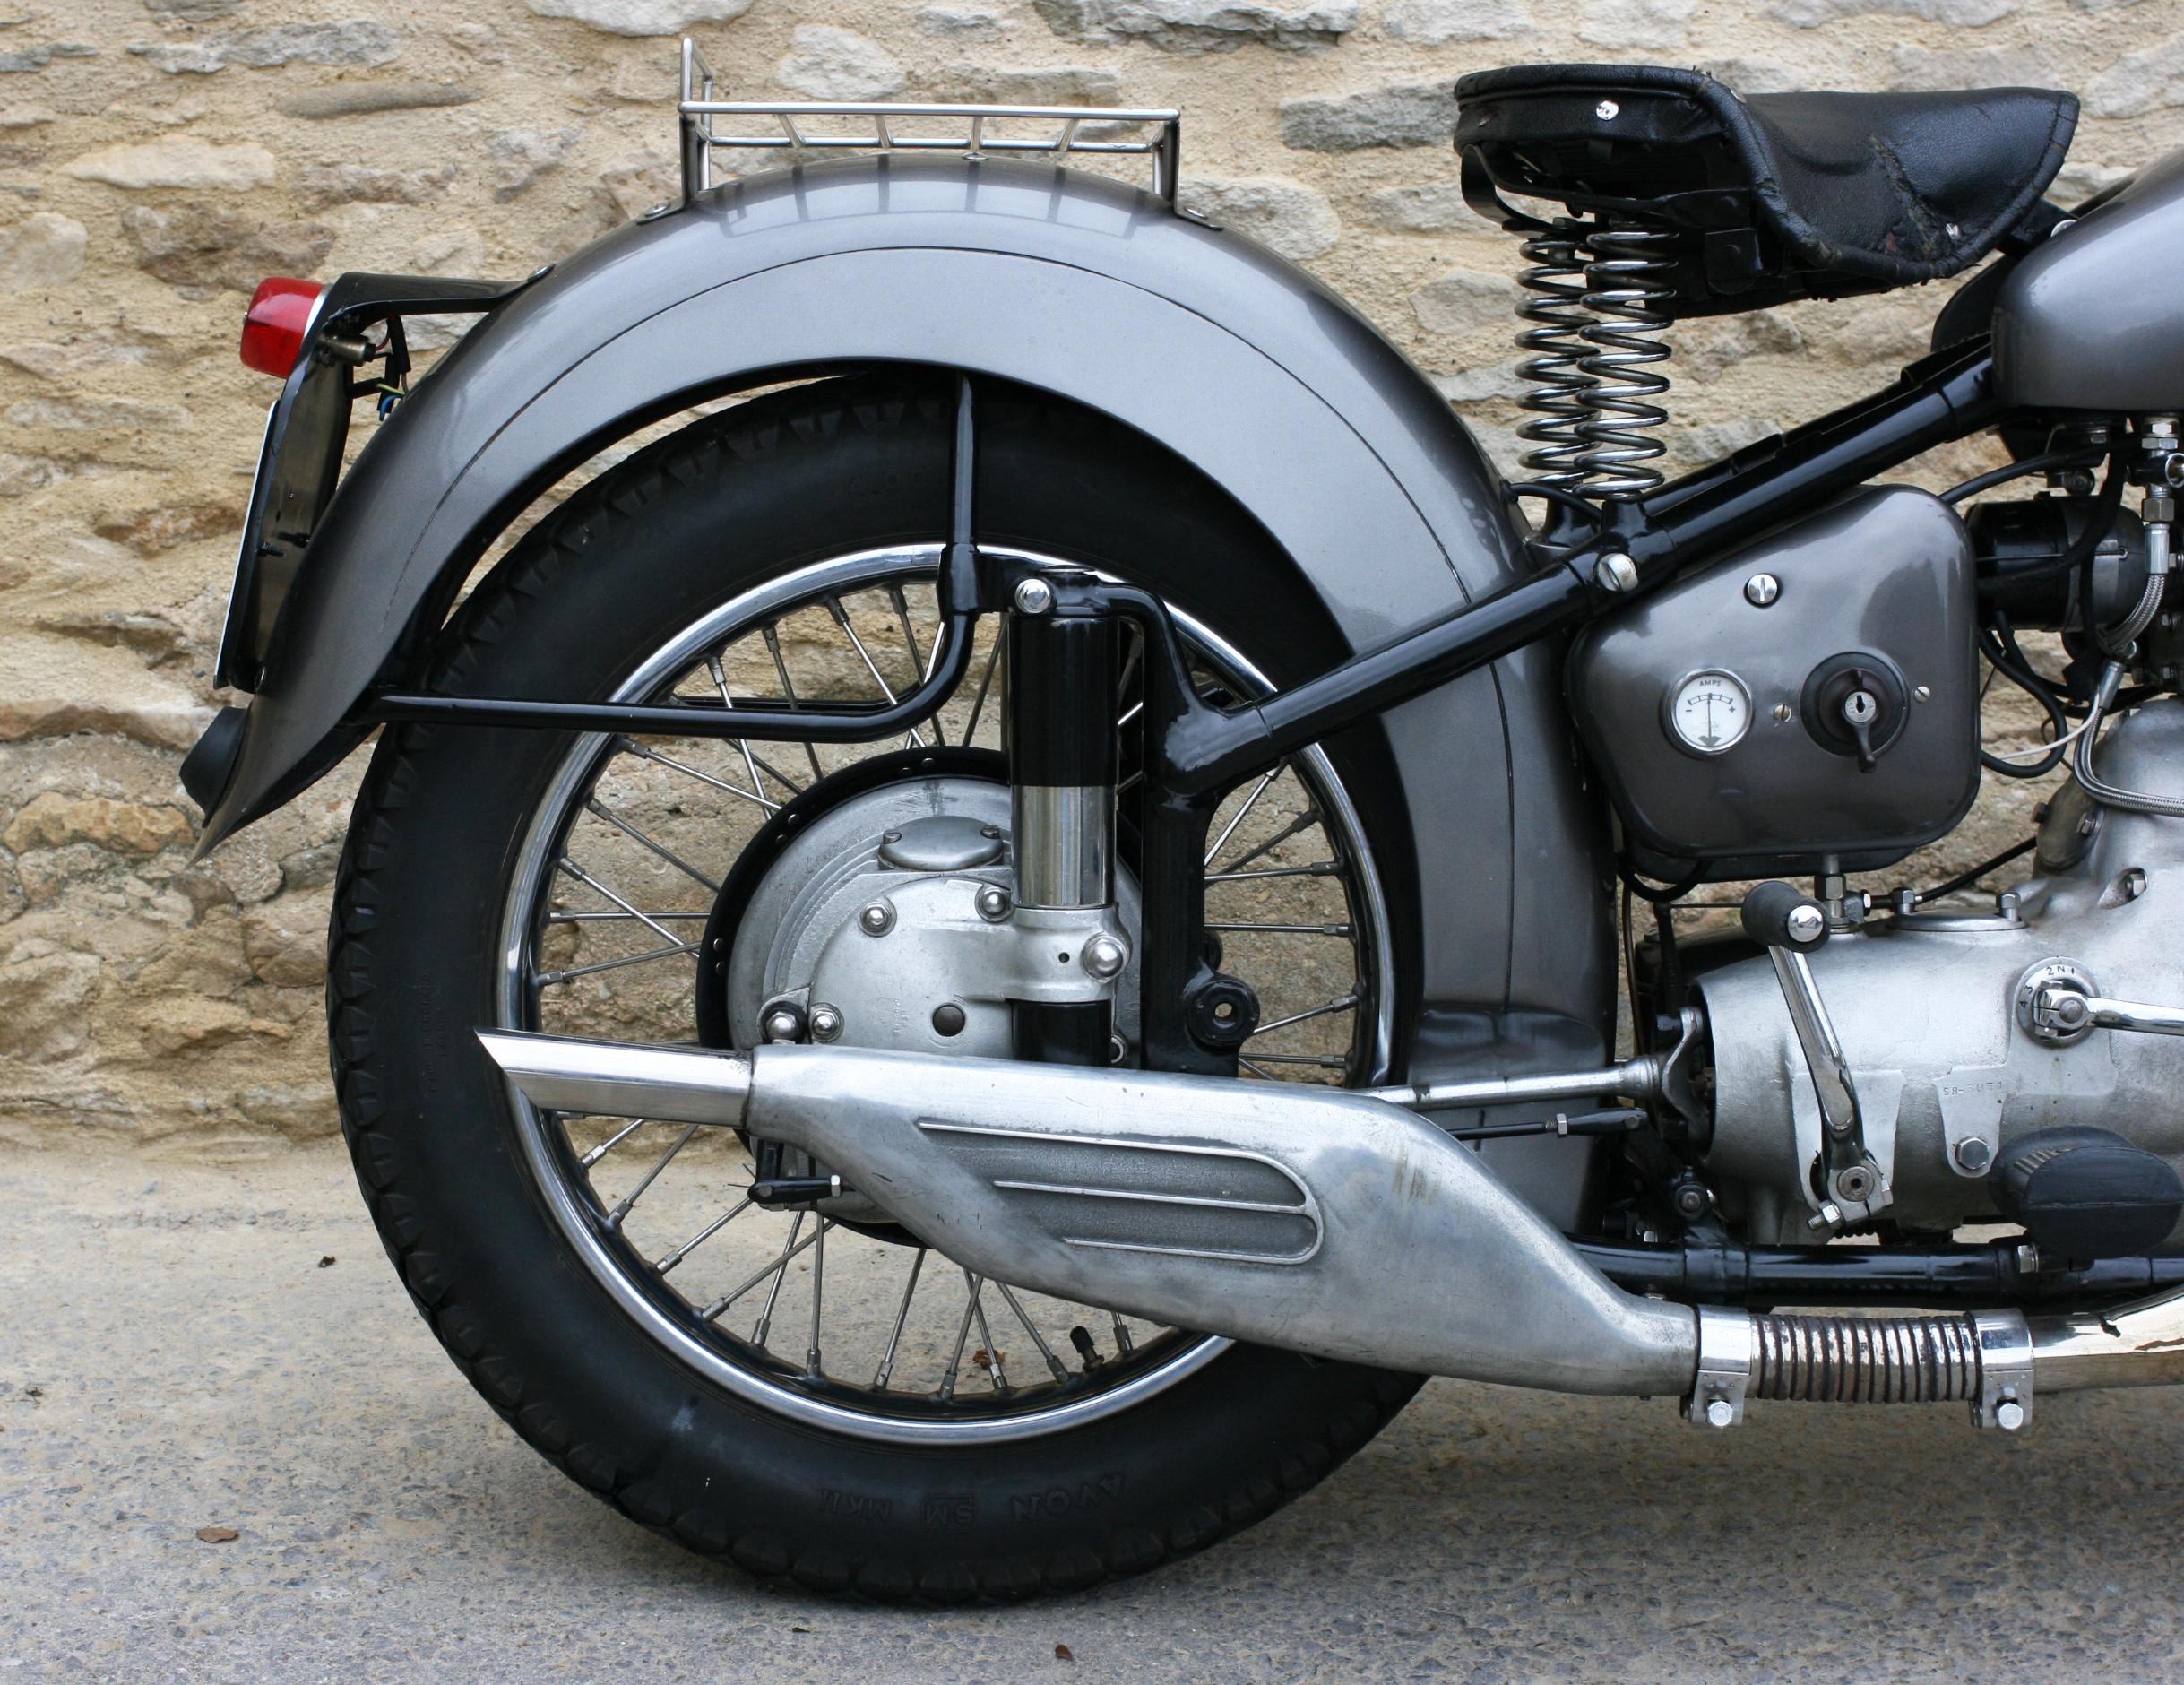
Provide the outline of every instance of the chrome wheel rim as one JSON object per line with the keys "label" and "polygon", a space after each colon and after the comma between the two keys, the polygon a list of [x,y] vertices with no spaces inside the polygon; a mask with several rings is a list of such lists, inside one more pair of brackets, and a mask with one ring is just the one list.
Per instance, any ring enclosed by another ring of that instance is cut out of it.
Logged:
{"label": "chrome wheel rim", "polygon": [[[646,1334],[708,1381],[791,1420],[875,1440],[922,1444],[1004,1442],[1059,1431],[1127,1410],[1204,1368],[1230,1342],[1115,1317],[1098,1324],[1096,1368],[1055,1318],[1053,1300],[971,1276],[921,1248],[894,1246],[908,1288],[879,1317],[893,1329],[861,1387],[839,1373],[860,1363],[824,1332],[842,1248],[889,1244],[813,1214],[762,1212],[733,1197],[743,1155],[704,1152],[681,1127],[543,1114],[509,1088],[523,1156],[554,1222],[593,1279]],[[588,733],[574,742],[533,810],[510,876],[502,914],[498,1026],[632,1039],[688,1040],[643,1030],[610,993],[640,973],[678,975],[687,995],[701,923],[691,915],[734,857],[635,824],[616,801],[609,773],[627,763],[755,817],[841,765],[902,746],[903,739],[833,751],[783,745],[628,739]],[[1386,1076],[1394,993],[1386,908],[1358,815],[1325,754],[1314,748],[1233,795],[1208,834],[1209,929],[1231,944],[1347,944],[1351,986],[1313,1006],[1268,1011],[1245,1076],[1372,1084]],[[863,551],[807,565],[742,593],[687,626],[643,661],[614,692],[616,701],[735,689],[738,674],[773,667],[773,694],[798,690],[791,626],[832,601],[842,635],[834,677],[862,677],[862,696],[902,690],[931,652],[930,587],[940,548],[914,545]],[[997,720],[990,626],[981,621],[980,659],[937,724],[990,735]],[[1262,674],[1204,626],[1177,616],[1195,658],[1217,682],[1248,692],[1269,689]],[[670,908],[579,860],[609,835],[660,882],[681,885],[686,904]],[[782,1240],[758,1247],[765,1271],[701,1282],[695,1266],[749,1243],[753,1214],[774,1224]],[[637,1212],[671,1211],[669,1176],[697,1184],[671,1245],[636,1236]],[[1224,917],[1308,892],[1325,905],[1330,886],[1345,912],[1341,919]],[[945,1307],[955,1326],[906,1345],[906,1326],[922,1292],[927,1317]],[[911,1350],[951,1354],[934,1387],[903,1378]],[[651,952],[589,954],[618,931],[643,932]],[[804,1367],[774,1350],[774,1330],[793,1325]],[[889,654],[868,616],[900,626]],[[726,1324],[755,1311],[746,1338]]]}

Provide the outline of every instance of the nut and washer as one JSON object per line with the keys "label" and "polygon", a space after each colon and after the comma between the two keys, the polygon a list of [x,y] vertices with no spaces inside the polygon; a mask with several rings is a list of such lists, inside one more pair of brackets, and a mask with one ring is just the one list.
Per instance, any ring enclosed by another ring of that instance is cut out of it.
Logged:
{"label": "nut and washer", "polygon": [[1114,936],[1101,931],[1093,935],[1083,944],[1080,958],[1084,970],[1095,979],[1105,981],[1117,976],[1125,967],[1128,955],[1125,945]]}
{"label": "nut and washer", "polygon": [[1764,609],[1772,605],[1780,598],[1782,590],[1780,579],[1772,574],[1763,572],[1753,575],[1744,583],[1743,594],[1748,602],[1756,607]]}
{"label": "nut and washer", "polygon": [[894,927],[896,914],[893,903],[883,897],[863,908],[859,915],[859,927],[867,934],[876,938],[885,936]]}
{"label": "nut and washer", "polygon": [[816,1041],[831,1042],[839,1038],[844,1027],[844,1019],[840,1010],[833,1006],[822,1003],[812,1007],[809,1018],[811,1035]]}
{"label": "nut and washer", "polygon": [[989,922],[998,922],[1007,920],[1012,911],[1012,900],[1007,891],[997,886],[988,884],[976,892],[975,905],[979,916]]}
{"label": "nut and washer", "polygon": [[1968,1136],[1955,1143],[1952,1154],[1957,1164],[1967,1172],[1976,1174],[1984,1172],[1992,1161],[1993,1152],[1991,1145],[1982,1136]]}
{"label": "nut and washer", "polygon": [[1055,595],[1052,586],[1044,579],[1033,575],[1021,581],[1015,588],[1013,600],[1015,609],[1021,613],[1032,616],[1044,615],[1054,606]]}
{"label": "nut and washer", "polygon": [[1633,559],[1626,553],[1611,552],[1600,557],[1593,570],[1594,583],[1604,591],[1619,593],[1634,589],[1639,583],[1638,570]]}
{"label": "nut and washer", "polygon": [[804,1028],[804,1018],[792,1005],[782,1004],[766,1012],[763,1026],[767,1041],[776,1042],[791,1042],[799,1040]]}

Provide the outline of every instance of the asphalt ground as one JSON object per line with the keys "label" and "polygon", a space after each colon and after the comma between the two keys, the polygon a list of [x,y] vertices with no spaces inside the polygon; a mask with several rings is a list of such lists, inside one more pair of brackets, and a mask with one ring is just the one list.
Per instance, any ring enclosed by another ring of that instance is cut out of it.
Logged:
{"label": "asphalt ground", "polygon": [[1683,1428],[1668,1402],[1571,1400],[1442,1381],[1320,1490],[1239,1539],[1150,1577],[1030,1607],[911,1612],[826,1601],[704,1563],[615,1516],[537,1458],[470,1392],[414,1316],[365,1219],[344,1156],[327,1146],[218,1170],[131,1154],[18,1153],[0,1186],[0,1685],[12,1677],[270,1681],[532,1679],[843,1681],[1865,1678],[2156,1679],[2184,1673],[2179,1612],[2184,1398],[2159,1391],[2043,1398],[2025,1435],[1973,1435],[1959,1410],[1757,1406],[1746,1429],[1711,1435]]}

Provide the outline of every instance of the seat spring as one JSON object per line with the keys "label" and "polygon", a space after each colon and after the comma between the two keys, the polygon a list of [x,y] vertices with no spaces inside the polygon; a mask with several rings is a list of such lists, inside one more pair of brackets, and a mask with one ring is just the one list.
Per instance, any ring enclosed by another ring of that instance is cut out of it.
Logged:
{"label": "seat spring", "polygon": [[1520,332],[1516,343],[1532,355],[1518,371],[1532,386],[1522,405],[1542,418],[1521,426],[1518,436],[1538,446],[1523,456],[1524,466],[1533,481],[1593,497],[1632,500],[1662,483],[1662,474],[1645,464],[1664,454],[1664,444],[1646,431],[1664,425],[1668,412],[1656,402],[1670,384],[1652,367],[1672,355],[1659,335],[1671,322],[1659,307],[1674,294],[1667,281],[1674,230],[1610,227],[1601,221],[1562,217],[1532,233],[1522,248],[1533,265],[1520,272],[1519,283],[1536,296],[1519,307],[1519,315],[1540,325]]}
{"label": "seat spring", "polygon": [[1533,385],[1522,405],[1545,418],[1523,424],[1517,436],[1540,447],[1524,453],[1523,462],[1534,481],[1574,491],[1583,488],[1590,474],[1584,459],[1589,447],[1580,430],[1594,413],[1587,396],[1596,379],[1580,367],[1591,350],[1584,333],[1598,319],[1582,306],[1586,290],[1585,223],[1565,216],[1523,242],[1522,252],[1533,266],[1520,272],[1520,285],[1541,296],[1519,306],[1519,316],[1541,324],[1519,333],[1516,345],[1532,355],[1519,366],[1520,376]]}
{"label": "seat spring", "polygon": [[1657,307],[1674,289],[1661,283],[1666,264],[1661,250],[1679,238],[1673,230],[1594,229],[1586,241],[1594,259],[1587,267],[1583,307],[1599,318],[1582,336],[1597,349],[1579,365],[1594,381],[1586,396],[1596,417],[1578,428],[1590,447],[1583,457],[1593,475],[1592,493],[1610,498],[1634,498],[1662,483],[1659,471],[1637,465],[1663,455],[1664,443],[1639,430],[1662,427],[1668,412],[1653,401],[1669,390],[1670,380],[1650,367],[1672,355],[1659,335],[1672,321]]}

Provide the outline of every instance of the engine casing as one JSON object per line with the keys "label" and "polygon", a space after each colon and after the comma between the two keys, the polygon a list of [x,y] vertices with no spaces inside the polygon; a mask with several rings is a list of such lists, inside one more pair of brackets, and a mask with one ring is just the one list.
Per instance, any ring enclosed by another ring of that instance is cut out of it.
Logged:
{"label": "engine casing", "polygon": [[[2184,1004],[2184,823],[2096,805],[2073,782],[2051,805],[2035,859],[2040,875],[2021,886],[2014,915],[1985,910],[1873,918],[1813,953],[1809,963],[1853,1072],[1868,1145],[1890,1175],[1893,1219],[1937,1231],[1993,1214],[1983,1168],[2018,1136],[2051,1124],[2086,1124],[2111,1129],[2184,1170],[2184,1038],[2098,1029],[2073,1046],[2050,1047],[2019,1024],[2017,989],[2031,967],[2067,960],[2104,996],[2161,1004]],[[1697,979],[1713,1041],[1715,1119],[1707,1171],[1725,1212],[1745,1220],[1755,1241],[1810,1241],[1809,1168],[1820,1146],[1818,1104],[1771,965],[1764,956],[1729,963]],[[2098,755],[2101,776],[2125,788],[2184,797],[2184,700],[2162,698],[2117,724]]]}

